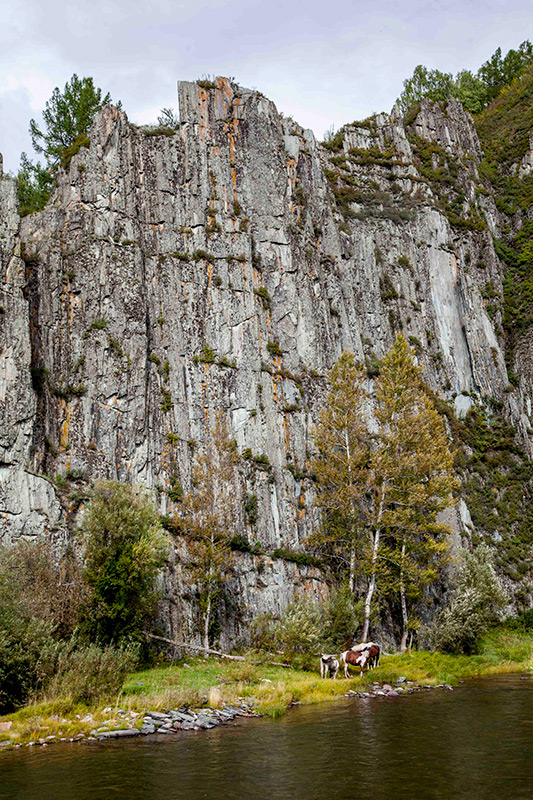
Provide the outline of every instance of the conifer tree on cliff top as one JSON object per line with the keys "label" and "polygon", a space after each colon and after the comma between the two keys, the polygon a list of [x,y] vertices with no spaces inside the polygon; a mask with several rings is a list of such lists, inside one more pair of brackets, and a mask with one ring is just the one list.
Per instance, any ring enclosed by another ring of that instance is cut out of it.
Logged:
{"label": "conifer tree on cliff top", "polygon": [[35,151],[44,156],[45,166],[38,162],[33,163],[25,153],[21,153],[21,162],[18,174],[18,193],[20,214],[23,216],[41,210],[46,204],[54,187],[56,172],[59,166],[68,167],[72,156],[83,147],[89,147],[88,131],[96,114],[103,106],[111,101],[110,94],[102,95],[102,90],[94,86],[92,78],[79,78],[75,73],[61,92],[57,86],[43,111],[44,133],[33,118],[30,122],[30,133]]}
{"label": "conifer tree on cliff top", "polygon": [[102,95],[102,90],[94,86],[93,79],[85,77],[80,79],[75,73],[70,80],[66,83],[62,93],[56,86],[50,99],[46,102],[43,116],[45,131],[41,130],[33,118],[30,122],[30,133],[34,150],[44,155],[48,167],[53,169],[58,166],[67,149],[87,134],[96,113],[105,105],[112,101],[109,93]]}

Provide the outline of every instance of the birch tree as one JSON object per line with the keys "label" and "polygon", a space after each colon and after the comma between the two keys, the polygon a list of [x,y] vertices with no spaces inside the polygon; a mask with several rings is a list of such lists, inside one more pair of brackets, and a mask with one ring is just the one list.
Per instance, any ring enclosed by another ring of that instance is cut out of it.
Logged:
{"label": "birch tree", "polygon": [[180,515],[180,528],[188,540],[191,575],[198,588],[200,613],[202,626],[202,641],[206,658],[210,647],[210,629],[217,602],[233,563],[233,554],[228,543],[235,530],[237,519],[234,496],[231,489],[238,457],[225,420],[222,414],[218,414],[204,453],[197,456],[193,470],[193,488],[184,499]]}
{"label": "birch tree", "polygon": [[381,542],[383,538],[389,561],[396,567],[397,589],[400,601],[402,625],[401,650],[405,650],[409,628],[408,599],[419,599],[426,587],[437,578],[439,561],[447,549],[446,536],[451,530],[437,520],[438,514],[455,502],[452,491],[459,485],[453,471],[453,458],[449,448],[445,425],[428,396],[421,378],[422,367],[415,365],[414,353],[403,336],[399,333],[392,348],[384,357],[376,384],[376,417],[379,425],[378,444],[372,456],[371,477],[372,508],[370,512],[372,548],[371,568],[365,602],[363,641],[368,634],[372,601],[375,593]]}
{"label": "birch tree", "polygon": [[352,353],[344,352],[338,360],[329,374],[330,390],[314,431],[314,439],[319,455],[313,463],[313,470],[317,478],[318,495],[317,502],[322,512],[322,527],[314,542],[318,544],[331,543],[336,549],[336,557],[344,560],[347,553],[350,591],[354,592],[355,588],[357,553],[362,534],[367,471],[369,458],[369,439],[364,414],[364,406],[369,401],[365,386],[366,374],[363,366],[357,363]]}
{"label": "birch tree", "polygon": [[313,542],[332,546],[335,558],[343,558],[351,591],[355,592],[357,576],[366,579],[362,640],[367,641],[375,598],[399,597],[402,625],[401,648],[405,648],[410,624],[409,607],[437,577],[439,564],[447,548],[446,535],[450,530],[437,519],[439,513],[454,502],[453,491],[457,486],[444,423],[429,398],[411,349],[401,333],[382,362],[375,389],[374,421],[371,417],[370,400],[365,388],[366,373],[349,352],[343,354],[330,373],[330,391],[314,432],[315,443],[319,454],[313,466],[317,479],[318,505],[322,512],[322,528]]}

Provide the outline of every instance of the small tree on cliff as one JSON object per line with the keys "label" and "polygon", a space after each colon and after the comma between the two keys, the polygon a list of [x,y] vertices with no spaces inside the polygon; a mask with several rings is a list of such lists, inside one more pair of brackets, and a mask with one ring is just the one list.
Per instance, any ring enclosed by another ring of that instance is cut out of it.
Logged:
{"label": "small tree on cliff", "polygon": [[347,555],[349,586],[353,593],[355,586],[357,555],[364,530],[365,498],[370,448],[369,437],[364,415],[364,407],[368,399],[365,384],[366,375],[363,367],[357,363],[352,353],[344,352],[329,373],[330,390],[314,431],[314,440],[319,454],[312,467],[317,479],[317,503],[322,512],[322,525],[318,535],[311,539],[313,544],[333,546],[335,559],[344,563]]}
{"label": "small tree on cliff", "polygon": [[92,78],[79,78],[75,73],[62,91],[56,86],[43,111],[44,131],[39,127],[33,118],[30,122],[30,133],[34,150],[45,157],[46,166],[34,162],[29,159],[26,153],[22,153],[20,168],[18,174],[18,192],[20,212],[22,216],[42,209],[47,203],[55,183],[55,174],[60,164],[65,166],[75,152],[89,144],[87,133],[97,112],[106,104],[111,102],[110,94],[102,95],[102,90],[94,86]]}
{"label": "small tree on cliff", "polygon": [[49,168],[55,169],[67,149],[88,132],[97,111],[110,102],[111,98],[109,93],[103,95],[101,89],[94,86],[92,78],[80,78],[75,73],[66,84],[62,93],[57,86],[46,103],[43,115],[45,131],[41,130],[33,118],[30,122],[30,132],[33,146],[37,153],[43,153]]}
{"label": "small tree on cliff", "polygon": [[424,589],[437,578],[439,557],[448,549],[445,538],[451,529],[437,521],[438,513],[455,503],[452,492],[459,485],[453,471],[453,458],[449,448],[445,425],[428,396],[421,378],[421,368],[415,364],[413,352],[403,336],[399,333],[392,348],[384,357],[376,384],[376,416],[379,424],[378,445],[373,454],[371,468],[371,487],[372,497],[371,520],[372,555],[369,584],[365,600],[364,639],[368,633],[371,603],[376,587],[376,574],[380,553],[380,543],[385,537],[386,556],[392,568],[393,585],[399,595],[402,623],[401,650],[405,649],[409,627],[408,599],[420,599]]}
{"label": "small tree on cliff", "polygon": [[210,637],[214,610],[233,561],[233,555],[229,545],[229,540],[234,532],[237,519],[234,497],[231,488],[238,459],[235,443],[230,437],[227,424],[222,414],[218,414],[212,431],[211,441],[207,444],[205,452],[197,457],[193,470],[193,489],[184,498],[180,515],[179,529],[187,537],[192,577],[198,588],[204,651],[207,658],[210,643]]}

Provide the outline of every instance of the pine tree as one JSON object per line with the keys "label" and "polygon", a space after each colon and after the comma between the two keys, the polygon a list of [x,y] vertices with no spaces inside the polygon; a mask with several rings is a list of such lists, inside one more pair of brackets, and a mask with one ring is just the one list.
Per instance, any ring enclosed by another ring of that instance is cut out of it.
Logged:
{"label": "pine tree", "polygon": [[44,155],[48,167],[54,169],[58,166],[65,151],[88,132],[96,112],[111,101],[110,94],[102,95],[102,90],[94,86],[92,78],[80,78],[75,73],[65,85],[62,93],[57,86],[46,104],[43,113],[45,132],[40,129],[33,118],[30,122],[30,133],[34,150]]}
{"label": "pine tree", "polygon": [[204,453],[197,457],[193,470],[193,488],[184,498],[180,514],[179,528],[188,539],[191,575],[198,588],[204,653],[207,658],[210,644],[210,631],[216,604],[233,562],[233,554],[229,546],[229,540],[234,533],[237,521],[234,498],[231,488],[238,458],[234,441],[230,439],[229,430],[223,417],[220,413],[216,419],[211,438]]}
{"label": "pine tree", "polygon": [[312,540],[314,544],[333,544],[338,559],[344,560],[346,552],[348,557],[349,586],[353,593],[355,586],[357,552],[363,533],[364,506],[369,455],[369,438],[363,409],[368,400],[365,384],[366,375],[363,367],[356,362],[353,353],[344,352],[329,374],[330,390],[314,431],[314,440],[319,454],[312,467],[317,479],[318,494],[317,503],[322,512],[322,524],[320,532]]}

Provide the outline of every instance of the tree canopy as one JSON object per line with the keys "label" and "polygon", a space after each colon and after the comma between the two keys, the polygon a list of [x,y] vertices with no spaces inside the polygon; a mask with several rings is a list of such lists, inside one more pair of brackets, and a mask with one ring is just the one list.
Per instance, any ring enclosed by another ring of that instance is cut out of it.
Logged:
{"label": "tree canopy", "polygon": [[64,153],[81,136],[87,133],[97,112],[105,105],[112,101],[109,93],[103,94],[101,89],[94,86],[93,78],[80,78],[74,73],[72,77],[65,85],[63,92],[56,86],[51,97],[46,103],[43,113],[44,131],[39,127],[33,118],[30,122],[30,134],[35,152],[43,154],[48,168],[57,168]]}
{"label": "tree canopy", "polygon": [[102,90],[94,86],[93,78],[79,78],[75,73],[62,91],[56,86],[50,99],[46,103],[43,113],[44,129],[32,118],[29,128],[33,146],[36,152],[44,157],[45,164],[33,163],[24,152],[21,156],[21,164],[18,175],[18,192],[20,212],[22,216],[42,209],[46,205],[55,183],[55,173],[60,166],[67,168],[73,155],[83,147],[89,146],[88,132],[97,111],[112,100],[109,93],[103,94]]}
{"label": "tree canopy", "polygon": [[237,516],[234,498],[231,488],[238,460],[236,446],[223,415],[219,412],[203,453],[196,456],[193,471],[192,489],[184,497],[174,520],[174,527],[188,539],[188,566],[192,580],[196,586],[204,651],[207,656],[217,621],[217,605],[233,563],[233,555],[229,542],[236,532]]}
{"label": "tree canopy", "polygon": [[168,536],[162,527],[158,513],[146,493],[127,484],[111,481],[96,484],[82,523],[82,532],[85,549],[85,580],[91,593],[85,606],[81,627],[90,640],[107,644],[128,640],[141,639],[147,617],[152,613],[156,597],[155,580],[167,557],[169,546]]}
{"label": "tree canopy", "polygon": [[403,82],[404,89],[398,100],[401,109],[405,112],[424,97],[437,101],[447,100],[453,97],[459,99],[467,110],[474,114],[478,114],[499,94],[501,90],[515,79],[520,77],[526,69],[533,65],[533,46],[527,39],[515,50],[511,49],[503,58],[500,48],[474,73],[469,70],[462,70],[454,77],[452,73],[446,73],[436,69],[430,70],[422,65],[416,66],[412,76]]}
{"label": "tree canopy", "polygon": [[452,492],[457,486],[444,423],[429,397],[413,352],[400,333],[393,346],[383,359],[375,388],[375,409],[372,417],[363,368],[357,364],[353,354],[343,353],[330,374],[330,391],[314,432],[318,455],[313,468],[317,478],[318,504],[323,512],[323,524],[314,541],[338,564],[345,553],[343,570],[347,574],[352,592],[357,581],[366,583],[362,640],[367,638],[376,597],[399,600],[401,609],[402,643],[404,648],[410,626],[409,604],[422,598],[423,590],[438,576],[438,566],[447,547],[445,537],[449,528],[437,521],[437,514],[454,503]]}

